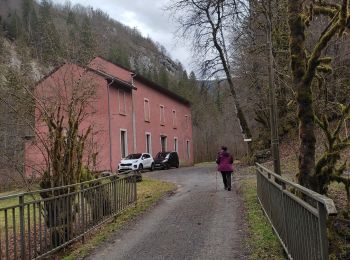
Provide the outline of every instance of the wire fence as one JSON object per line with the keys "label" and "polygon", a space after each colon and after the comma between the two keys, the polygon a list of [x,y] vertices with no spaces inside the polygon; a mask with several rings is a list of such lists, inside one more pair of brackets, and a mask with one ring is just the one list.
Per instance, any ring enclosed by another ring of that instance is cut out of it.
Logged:
{"label": "wire fence", "polygon": [[84,241],[84,235],[114,217],[127,208],[135,204],[137,200],[136,185],[136,175],[131,175],[119,178],[116,174],[94,180],[77,184],[1,197],[0,198],[0,260],[5,259],[38,259],[46,256],[66,246],[76,240],[81,239]]}
{"label": "wire fence", "polygon": [[265,168],[259,164],[256,164],[257,176],[257,191],[259,201],[265,213],[287,254],[289,259],[303,260],[305,259],[316,260],[320,259],[324,260],[329,259],[326,221],[328,216],[337,214],[334,202],[329,198],[319,194],[300,185],[287,180]]}

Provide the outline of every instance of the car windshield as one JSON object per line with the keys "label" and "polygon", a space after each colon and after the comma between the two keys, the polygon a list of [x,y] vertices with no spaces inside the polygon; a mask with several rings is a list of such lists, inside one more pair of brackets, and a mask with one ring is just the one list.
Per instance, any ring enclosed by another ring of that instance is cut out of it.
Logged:
{"label": "car windshield", "polygon": [[156,158],[166,158],[167,155],[168,157],[170,153],[166,152],[159,152],[156,156]]}
{"label": "car windshield", "polygon": [[141,154],[130,154],[124,159],[139,159],[141,156]]}

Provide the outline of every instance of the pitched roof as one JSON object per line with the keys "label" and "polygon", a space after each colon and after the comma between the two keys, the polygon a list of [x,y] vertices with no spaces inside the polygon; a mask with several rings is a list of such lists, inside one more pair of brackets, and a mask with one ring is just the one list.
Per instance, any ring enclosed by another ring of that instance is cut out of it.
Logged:
{"label": "pitched roof", "polygon": [[102,77],[111,82],[113,82],[117,85],[131,90],[132,89],[137,89],[130,83],[125,81],[111,75],[102,71],[96,70],[87,66],[83,66],[72,63],[63,63],[57,66],[53,69],[46,75],[38,81],[36,82],[34,86],[36,86],[38,85],[51,76],[61,68],[66,65],[73,65],[78,67],[79,68],[84,69],[88,71],[90,71]]}
{"label": "pitched roof", "polygon": [[130,89],[138,89],[129,82],[127,82],[111,75],[102,71],[98,70],[88,67],[86,67],[86,69],[95,73],[103,77],[107,80],[111,80],[109,81],[114,82],[119,86]]}
{"label": "pitched roof", "polygon": [[132,74],[134,74],[134,79],[135,79],[160,92],[184,104],[189,106],[191,105],[190,101],[168,89],[152,81],[144,76],[133,71],[121,65],[99,56],[98,56],[94,59],[98,58],[110,63],[123,69],[128,71]]}
{"label": "pitched roof", "polygon": [[[172,98],[188,106],[192,105],[188,100],[168,89],[158,84],[139,74],[133,71],[113,62],[101,57],[96,57],[112,64],[130,72],[130,75],[134,74],[134,79]],[[83,66],[72,63],[62,63],[62,64],[54,68],[50,73],[46,75],[35,84],[36,86],[49,77],[62,67],[65,65],[70,64],[90,71],[112,82],[116,83],[116,85],[129,89],[137,89],[132,83],[121,79],[115,75],[112,75],[100,69],[89,67],[91,66]]]}

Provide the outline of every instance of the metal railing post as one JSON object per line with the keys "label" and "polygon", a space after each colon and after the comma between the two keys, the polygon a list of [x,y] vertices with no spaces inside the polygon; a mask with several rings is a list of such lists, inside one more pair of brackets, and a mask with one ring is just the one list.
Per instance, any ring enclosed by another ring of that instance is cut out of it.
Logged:
{"label": "metal railing post", "polygon": [[283,235],[284,235],[283,239],[286,241],[288,241],[288,237],[287,226],[288,224],[286,220],[286,212],[285,203],[286,201],[284,192],[286,189],[286,185],[283,181],[281,184],[282,203],[282,218],[284,231]]}
{"label": "metal railing post", "polygon": [[327,212],[324,205],[322,203],[318,202],[317,204],[318,212],[318,216],[319,234],[321,254],[321,259],[324,260],[329,259],[328,247],[327,230],[327,225],[326,220]]}
{"label": "metal railing post", "polygon": [[82,243],[85,243],[85,234],[84,236],[85,230],[85,211],[84,194],[84,185],[82,184],[80,185],[81,199],[81,205],[82,217],[81,215],[82,221],[82,234],[83,232],[82,239]]}
{"label": "metal railing post", "polygon": [[113,186],[114,186],[113,190],[114,204],[115,214],[114,221],[118,220],[117,219],[118,208],[117,207],[117,187],[118,181],[116,180],[119,180],[115,178],[113,181]]}
{"label": "metal railing post", "polygon": [[137,179],[135,175],[134,178],[134,185],[133,183],[134,187],[134,197],[135,207],[137,204]]}
{"label": "metal railing post", "polygon": [[25,196],[21,195],[19,197],[19,211],[20,225],[20,246],[21,258],[22,260],[26,259],[25,246],[25,232],[24,227],[25,229],[24,216],[24,197]]}

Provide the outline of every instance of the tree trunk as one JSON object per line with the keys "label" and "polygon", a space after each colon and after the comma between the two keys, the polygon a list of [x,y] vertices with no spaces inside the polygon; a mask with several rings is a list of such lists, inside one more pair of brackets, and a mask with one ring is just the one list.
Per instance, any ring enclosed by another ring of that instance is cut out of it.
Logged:
{"label": "tree trunk", "polygon": [[315,168],[315,145],[316,141],[314,131],[314,114],[312,100],[312,95],[310,86],[306,86],[305,84],[300,84],[297,97],[298,107],[299,131],[300,144],[299,151],[299,171],[298,180],[300,184],[306,187],[311,188],[312,186],[311,182],[311,178],[314,174]]}
{"label": "tree trunk", "polygon": [[315,148],[314,119],[313,103],[312,100],[311,81],[304,79],[306,71],[307,62],[305,46],[305,25],[303,19],[303,0],[289,0],[288,10],[290,33],[290,42],[291,64],[293,75],[293,83],[296,88],[297,92],[298,117],[299,123],[299,136],[300,140],[299,153],[299,171],[298,180],[300,184],[306,187],[311,187],[310,176],[314,175],[315,165]]}
{"label": "tree trunk", "polygon": [[[213,37],[214,45],[217,50],[219,54],[229,87],[231,93],[233,98],[235,111],[240,124],[242,134],[244,135],[244,138],[251,138],[252,136],[251,132],[246,119],[243,111],[240,105],[236,92],[231,74],[230,68],[228,62],[229,62],[225,57],[224,51],[225,51],[220,45],[217,38],[217,30],[213,29],[213,34],[212,32]],[[247,142],[248,144],[248,156],[252,156],[253,153],[252,142]]]}
{"label": "tree trunk", "polygon": [[[230,91],[233,97],[235,111],[240,124],[242,134],[243,134],[244,138],[250,138],[252,137],[250,129],[247,122],[246,118],[242,109],[235,90],[229,62],[226,48],[225,44],[225,40],[222,32],[222,28],[221,19],[222,19],[220,11],[223,6],[220,6],[224,3],[221,1],[217,1],[217,15],[221,18],[217,19],[219,20],[215,25],[211,17],[210,9],[209,4],[205,11],[208,21],[211,27],[211,32],[214,46],[218,53],[226,76]],[[248,155],[251,157],[253,153],[253,150],[251,142],[248,142]],[[221,32],[221,43],[219,42],[220,34]]]}

